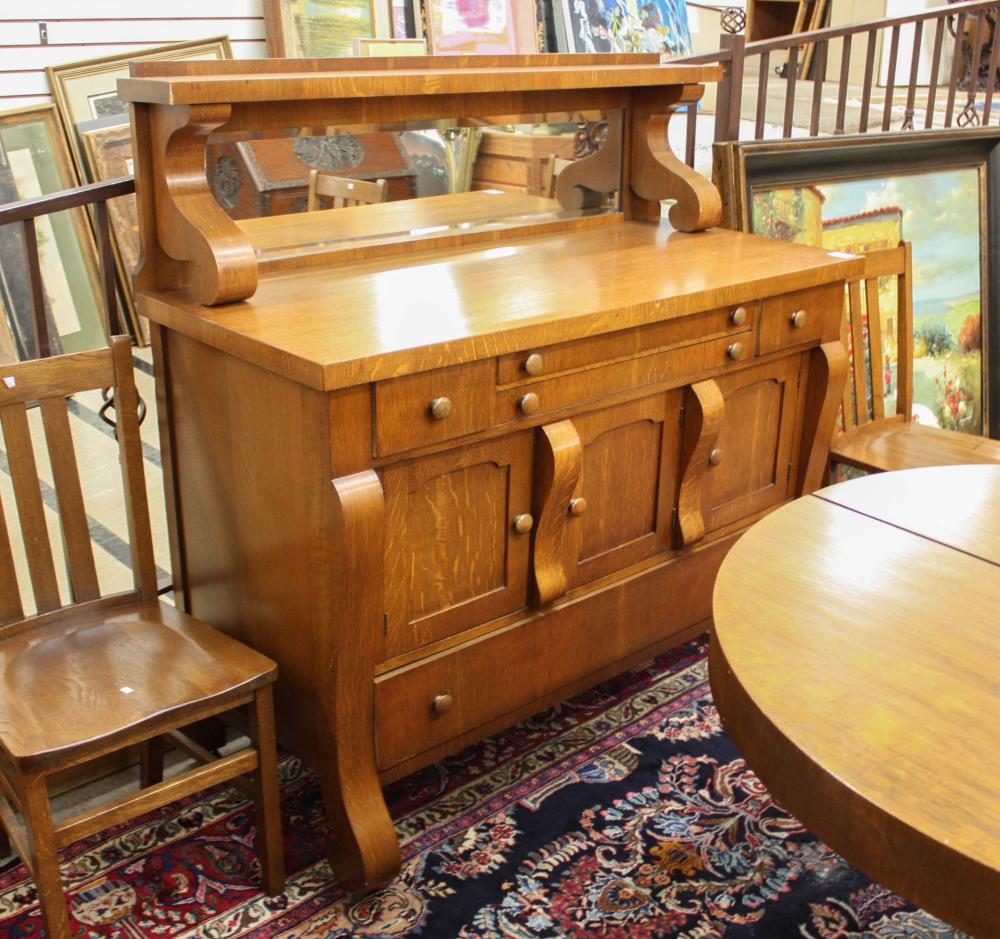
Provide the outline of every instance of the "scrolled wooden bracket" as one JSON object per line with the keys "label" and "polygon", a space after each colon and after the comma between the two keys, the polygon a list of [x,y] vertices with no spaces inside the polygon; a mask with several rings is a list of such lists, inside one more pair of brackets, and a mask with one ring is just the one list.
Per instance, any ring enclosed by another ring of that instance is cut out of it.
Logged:
{"label": "scrolled wooden bracket", "polygon": [[230,118],[230,105],[193,105],[188,106],[161,106],[153,109],[151,124],[154,159],[160,166],[154,182],[158,241],[163,251],[174,260],[191,262],[195,289],[200,303],[211,305],[247,299],[256,291],[258,276],[256,258],[249,239],[217,203],[210,190],[205,167],[208,136]]}
{"label": "scrolled wooden bracket", "polygon": [[623,124],[623,112],[619,109],[611,109],[606,114],[607,133],[603,143],[595,152],[566,166],[556,179],[555,195],[561,207],[569,211],[602,206],[607,193],[620,189],[622,174]]}
{"label": "scrolled wooden bracket", "polygon": [[822,344],[810,352],[808,381],[804,413],[800,471],[796,493],[799,496],[807,495],[824,485],[829,465],[829,455],[848,370],[848,355],[840,340]]}
{"label": "scrolled wooden bracket", "polygon": [[722,217],[722,204],[719,192],[710,181],[689,167],[671,151],[668,139],[668,127],[672,114],[683,105],[695,106],[705,90],[701,85],[684,85],[661,92],[656,99],[646,91],[636,95],[632,109],[630,186],[638,201],[633,200],[631,215],[642,220],[652,221],[660,218],[660,201],[667,199],[677,200],[669,213],[669,220],[676,229],[687,232],[701,231],[719,225]]}
{"label": "scrolled wooden bracket", "polygon": [[578,485],[582,467],[582,446],[577,430],[570,419],[539,428],[540,442],[535,484],[538,522],[535,535],[533,560],[537,603],[549,603],[566,593],[569,586],[569,574],[577,560],[579,540],[569,528],[579,528],[579,521],[569,515],[569,506]]}
{"label": "scrolled wooden bracket", "polygon": [[681,442],[680,479],[678,506],[677,547],[687,546],[701,540],[705,534],[704,506],[705,484],[711,470],[709,459],[720,432],[724,415],[724,398],[716,382],[708,380],[690,386],[685,393],[684,425]]}
{"label": "scrolled wooden bracket", "polygon": [[335,599],[335,613],[331,629],[318,628],[316,669],[320,670],[321,708],[319,749],[323,763],[320,774],[330,826],[327,854],[339,882],[353,892],[364,892],[392,878],[400,867],[400,851],[397,836],[387,809],[376,769],[374,710],[374,675],[383,620],[385,523],[384,493],[378,476],[372,469],[334,480],[332,502]]}

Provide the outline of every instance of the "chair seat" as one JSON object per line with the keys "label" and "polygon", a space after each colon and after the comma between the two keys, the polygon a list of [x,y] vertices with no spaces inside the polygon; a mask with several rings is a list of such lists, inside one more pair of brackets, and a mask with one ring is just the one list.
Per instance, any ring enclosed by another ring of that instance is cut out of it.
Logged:
{"label": "chair seat", "polygon": [[881,421],[863,425],[843,435],[835,442],[831,452],[832,461],[876,472],[947,465],[966,464],[1000,463],[1000,441],[919,424],[914,422],[889,422]]}
{"label": "chair seat", "polygon": [[82,609],[0,640],[0,747],[26,769],[70,763],[79,752],[92,757],[103,742],[112,750],[117,739],[127,743],[147,732],[156,734],[158,725],[181,726],[186,711],[198,720],[212,701],[225,710],[225,701],[247,696],[276,677],[276,663],[207,625],[160,601]]}

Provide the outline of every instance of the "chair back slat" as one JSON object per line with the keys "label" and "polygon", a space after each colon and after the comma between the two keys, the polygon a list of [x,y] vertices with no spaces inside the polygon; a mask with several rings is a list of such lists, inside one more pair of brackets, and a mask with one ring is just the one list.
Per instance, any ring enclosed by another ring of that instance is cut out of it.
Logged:
{"label": "chair back slat", "polygon": [[23,610],[6,520],[4,507],[0,503],[0,627],[7,623],[21,619],[23,615]]}
{"label": "chair back slat", "polygon": [[861,281],[851,281],[848,286],[849,301],[851,312],[851,320],[850,324],[851,338],[852,367],[856,421],[859,426],[867,421],[867,399],[864,360],[864,340],[861,310]]}
{"label": "chair back slat", "polygon": [[10,404],[31,402],[50,397],[64,397],[82,391],[111,386],[114,381],[113,364],[110,349],[101,349],[96,351],[71,354],[7,365],[0,365],[0,407]]}
{"label": "chair back slat", "polygon": [[385,179],[370,181],[358,180],[323,174],[311,169],[307,199],[307,210],[314,211],[321,207],[320,200],[324,198],[332,200],[334,209],[364,204],[372,204],[386,202],[388,195],[388,185]]}
{"label": "chair back slat", "polygon": [[865,281],[865,289],[869,350],[869,363],[872,397],[872,418],[878,420],[885,417],[884,398],[884,388],[883,351],[879,302],[879,285],[877,276],[868,276]]}
{"label": "chair back slat", "polygon": [[151,600],[157,596],[157,578],[147,499],[138,415],[138,395],[134,379],[131,342],[127,337],[117,336],[112,339],[115,377],[115,410],[123,486],[125,496],[133,579],[141,600]]}
{"label": "chair back slat", "polygon": [[0,419],[30,578],[36,605],[39,612],[47,612],[58,608],[61,604],[53,559],[25,404],[10,404],[0,408]]}
{"label": "chair back slat", "polygon": [[65,399],[52,397],[39,401],[59,512],[63,543],[73,600],[77,602],[97,599],[100,594],[89,529]]}
{"label": "chair back slat", "polygon": [[898,349],[897,360],[897,412],[907,421],[912,419],[913,389],[913,320],[912,297],[912,249],[909,242],[905,242],[897,249],[900,253],[900,271],[897,282],[897,295],[898,299],[896,328]]}
{"label": "chair back slat", "polygon": [[[853,405],[852,385],[851,381],[845,381],[842,396],[841,419],[841,427],[844,432],[852,430],[856,423]],[[841,343],[846,351],[850,346],[849,340],[851,317],[850,304],[845,296],[844,311],[841,326]]]}

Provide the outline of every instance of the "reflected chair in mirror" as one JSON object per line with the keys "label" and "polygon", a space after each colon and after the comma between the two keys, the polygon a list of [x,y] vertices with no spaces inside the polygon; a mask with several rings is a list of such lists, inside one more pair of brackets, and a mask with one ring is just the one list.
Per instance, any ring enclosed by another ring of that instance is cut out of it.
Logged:
{"label": "reflected chair in mirror", "polygon": [[545,173],[545,195],[550,199],[555,198],[556,184],[558,176],[563,170],[575,161],[553,155],[551,155],[546,162]]}
{"label": "reflected chair in mirror", "polygon": [[[913,392],[913,301],[912,258],[910,245],[904,242],[894,248],[874,250],[866,254],[862,278],[848,283],[844,336],[852,364],[843,399],[840,435],[834,439],[830,457],[832,465],[841,464],[871,472],[957,464],[1000,463],[1000,443],[980,435],[923,424],[914,419]],[[886,414],[885,396],[895,390],[896,413]],[[895,352],[896,368],[894,375],[888,350]]]}
{"label": "reflected chair in mirror", "polygon": [[[146,493],[130,340],[118,336],[107,349],[0,366],[0,423],[17,516],[7,502],[0,510],[0,856],[14,848],[33,875],[48,939],[68,939],[72,931],[59,865],[59,848],[229,779],[246,788],[257,807],[258,850],[264,887],[272,896],[284,890],[284,874],[272,697],[277,668],[271,660],[159,599]],[[112,387],[129,544],[133,590],[101,596],[66,399],[77,392]],[[47,784],[52,776],[137,744],[142,755],[139,790],[65,821],[53,820]],[[237,709],[246,709],[251,746],[219,758],[185,737],[180,728]],[[199,758],[199,765],[163,780],[163,750],[173,742]],[[51,471],[38,472],[31,425],[39,442],[43,433]],[[9,519],[18,518],[24,550],[12,551]]]}
{"label": "reflected chair in mirror", "polygon": [[340,208],[358,205],[381,203],[388,200],[388,187],[386,178],[373,181],[356,180],[320,173],[313,168],[309,175],[307,210],[314,211],[324,207],[323,200],[332,201],[332,208]]}

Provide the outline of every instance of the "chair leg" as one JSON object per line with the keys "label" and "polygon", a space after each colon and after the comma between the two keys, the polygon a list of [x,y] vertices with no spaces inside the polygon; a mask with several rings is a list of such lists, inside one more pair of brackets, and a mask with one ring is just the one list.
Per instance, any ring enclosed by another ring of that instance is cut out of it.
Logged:
{"label": "chair leg", "polygon": [[274,722],[273,697],[273,686],[269,685],[256,692],[254,700],[250,707],[250,734],[258,753],[259,767],[253,779],[257,818],[257,847],[265,890],[271,897],[284,892],[285,880],[280,800],[277,773],[277,755]]}
{"label": "chair leg", "polygon": [[157,736],[143,742],[140,746],[140,786],[145,788],[163,781],[164,740],[162,736]]}
{"label": "chair leg", "polygon": [[32,869],[46,932],[47,939],[70,939],[70,929],[67,900],[59,865],[59,859],[45,776],[39,775],[22,779],[22,800],[32,853]]}

